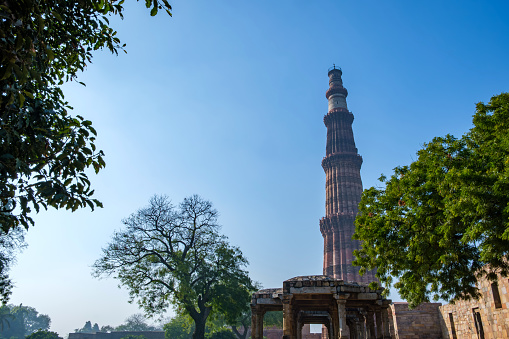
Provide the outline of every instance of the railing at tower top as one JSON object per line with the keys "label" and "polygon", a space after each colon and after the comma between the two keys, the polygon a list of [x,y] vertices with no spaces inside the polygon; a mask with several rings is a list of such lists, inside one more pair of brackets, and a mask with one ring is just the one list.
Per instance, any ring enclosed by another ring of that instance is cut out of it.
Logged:
{"label": "railing at tower top", "polygon": [[333,66],[328,69],[328,73],[329,72],[335,69],[342,71],[343,70],[339,67],[336,67],[334,63]]}

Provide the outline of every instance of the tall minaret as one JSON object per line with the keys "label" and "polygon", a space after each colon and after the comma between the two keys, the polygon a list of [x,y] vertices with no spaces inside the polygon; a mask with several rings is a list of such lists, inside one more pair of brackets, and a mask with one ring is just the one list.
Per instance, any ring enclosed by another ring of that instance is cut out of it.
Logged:
{"label": "tall minaret", "polygon": [[324,239],[324,275],[347,281],[366,282],[376,281],[373,271],[367,272],[361,277],[358,272],[359,268],[352,266],[353,256],[353,251],[361,247],[360,241],[352,239],[354,231],[354,220],[357,213],[362,191],[362,184],[360,173],[362,158],[357,152],[352,129],[353,114],[348,111],[346,99],[348,92],[343,86],[341,69],[334,67],[328,71],[329,81],[329,88],[325,94],[328,101],[328,112],[323,119],[327,130],[326,155],[321,163],[326,175],[326,216],[320,220],[320,229]]}

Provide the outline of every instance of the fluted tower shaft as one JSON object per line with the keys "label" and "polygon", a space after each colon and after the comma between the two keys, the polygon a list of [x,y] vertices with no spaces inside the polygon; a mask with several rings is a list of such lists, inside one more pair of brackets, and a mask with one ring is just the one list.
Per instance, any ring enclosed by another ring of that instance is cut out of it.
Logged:
{"label": "fluted tower shaft", "polygon": [[328,72],[329,80],[329,88],[325,94],[328,101],[328,112],[323,119],[327,130],[326,155],[321,163],[326,175],[326,210],[325,217],[321,219],[320,226],[321,232],[324,238],[324,274],[338,279],[342,279],[346,281],[371,282],[376,280],[373,272],[368,272],[362,276],[359,275],[359,268],[352,266],[353,251],[361,247],[360,241],[352,239],[354,231],[354,220],[358,211],[358,207],[362,191],[362,183],[360,173],[362,158],[357,152],[352,129],[353,115],[348,109],[346,99],[348,93],[342,82],[342,71],[334,67]]}

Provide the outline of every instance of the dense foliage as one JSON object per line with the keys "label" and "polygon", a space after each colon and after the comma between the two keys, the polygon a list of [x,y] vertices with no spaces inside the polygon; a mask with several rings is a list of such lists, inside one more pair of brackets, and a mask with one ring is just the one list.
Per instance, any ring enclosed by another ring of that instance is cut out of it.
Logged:
{"label": "dense foliage", "polygon": [[148,324],[144,315],[139,313],[132,315],[125,319],[125,322],[115,327],[109,325],[101,326],[99,329],[99,325],[96,322],[92,325],[91,321],[86,321],[85,325],[82,328],[73,330],[76,332],[83,333],[106,332],[110,332],[117,331],[115,332],[126,331],[157,331],[162,329]]}
{"label": "dense foliage", "polygon": [[190,317],[186,315],[181,312],[177,312],[175,316],[169,320],[169,322],[164,325],[163,328],[165,332],[165,339],[191,339],[195,328],[194,323]]}
{"label": "dense foliage", "polygon": [[194,338],[204,338],[207,318],[212,313],[220,313],[229,319],[234,319],[243,311],[249,299],[252,282],[243,268],[248,264],[239,248],[230,246],[226,237],[220,234],[217,222],[217,211],[212,208],[212,204],[195,195],[185,199],[176,208],[165,196],[154,196],[147,207],[141,209],[123,221],[125,229],[115,233],[112,240],[103,251],[102,257],[93,264],[95,276],[113,275],[121,284],[129,289],[132,300],[137,300],[139,305],[149,314],[166,310],[170,303],[192,318],[195,324]]}
{"label": "dense foliage", "polygon": [[5,304],[9,299],[12,289],[12,283],[9,277],[9,272],[10,268],[15,261],[15,253],[25,247],[24,236],[24,230],[20,228],[16,228],[7,233],[1,230],[0,231],[0,301]]}
{"label": "dense foliage", "polygon": [[263,327],[267,328],[270,327],[274,327],[282,329],[283,327],[283,312],[281,311],[270,311],[265,313],[263,321]]}
{"label": "dense foliage", "polygon": [[33,333],[25,338],[26,339],[63,339],[55,332],[44,330],[40,330],[38,331]]}
{"label": "dense foliage", "polygon": [[460,139],[450,135],[435,138],[417,153],[418,157],[410,166],[397,167],[389,179],[383,176],[379,179],[386,185],[382,188],[372,187],[363,192],[354,237],[363,241],[363,248],[356,253],[357,258],[355,264],[367,269],[377,268],[377,275],[384,287],[389,287],[394,276],[399,280],[395,285],[400,295],[414,306],[433,298],[453,301],[480,297],[475,280],[485,277],[491,280],[497,279],[497,275],[508,276],[509,266],[506,258],[509,248],[509,94],[504,93],[493,97],[488,104],[478,103],[473,120],[474,127]]}
{"label": "dense foliage", "polygon": [[[0,2],[0,228],[2,237],[16,227],[28,228],[35,223],[30,213],[49,206],[73,210],[88,206],[93,209],[102,204],[92,197],[94,193],[87,175],[87,167],[97,172],[104,167],[103,152],[97,149],[95,143],[96,132],[91,122],[78,115],[74,116],[69,115],[70,106],[65,100],[60,86],[67,81],[76,79],[78,73],[91,63],[92,51],[105,48],[115,54],[124,47],[116,36],[116,31],[109,26],[108,16],[115,15],[122,17],[123,0],[9,0]],[[0,292],[3,301],[7,301],[11,285],[4,262],[0,261]],[[159,9],[164,9],[170,14],[171,8],[167,0],[145,0],[145,5],[151,9],[151,15],[155,15]]]}
{"label": "dense foliage", "polygon": [[229,329],[225,328],[222,329],[212,333],[208,336],[207,335],[207,339],[237,339],[236,335]]}
{"label": "dense foliage", "polygon": [[155,331],[159,329],[157,327],[148,324],[143,314],[138,313],[130,316],[126,319],[124,323],[118,326],[113,330],[115,331]]}
{"label": "dense foliage", "polygon": [[1,305],[0,310],[0,320],[1,324],[0,329],[0,338],[15,338],[22,339],[29,335],[38,331],[45,331],[49,330],[51,320],[49,316],[44,314],[39,314],[35,308],[28,306]]}

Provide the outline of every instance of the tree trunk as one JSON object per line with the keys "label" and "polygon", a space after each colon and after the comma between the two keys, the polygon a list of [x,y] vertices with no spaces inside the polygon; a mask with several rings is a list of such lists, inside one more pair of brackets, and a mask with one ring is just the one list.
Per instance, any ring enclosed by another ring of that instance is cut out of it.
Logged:
{"label": "tree trunk", "polygon": [[205,329],[206,319],[207,318],[198,320],[194,319],[195,325],[195,329],[192,338],[195,339],[204,339],[205,335]]}
{"label": "tree trunk", "polygon": [[251,312],[249,312],[249,313],[243,316],[240,320],[240,324],[241,324],[243,329],[243,333],[241,334],[237,328],[237,326],[232,326],[232,331],[236,334],[239,339],[246,339],[247,335],[249,331],[249,328],[251,324]]}
{"label": "tree trunk", "polygon": [[205,333],[206,321],[209,314],[211,310],[211,307],[203,307],[200,313],[196,312],[197,311],[191,312],[190,313],[191,317],[193,320],[195,324],[195,329],[193,335],[193,339],[204,339],[205,337]]}
{"label": "tree trunk", "polygon": [[243,331],[242,335],[239,331],[236,326],[232,326],[232,330],[239,339],[246,339],[247,334],[249,329],[243,326],[242,325]]}

